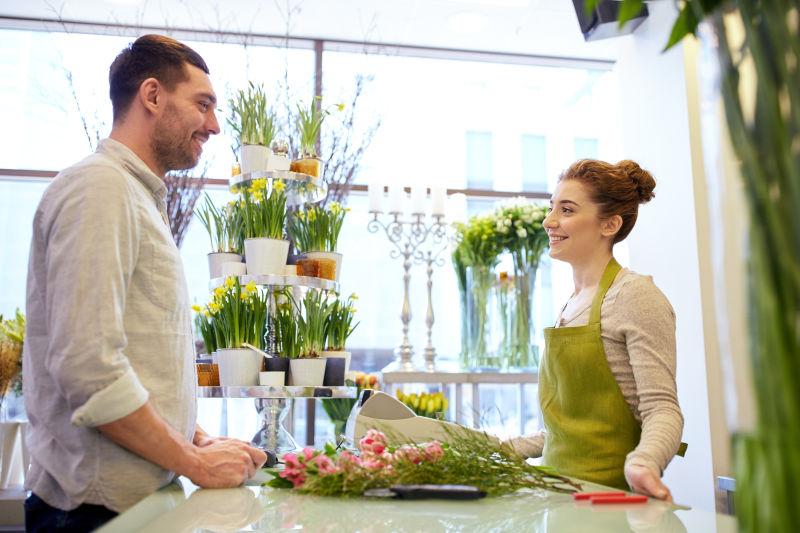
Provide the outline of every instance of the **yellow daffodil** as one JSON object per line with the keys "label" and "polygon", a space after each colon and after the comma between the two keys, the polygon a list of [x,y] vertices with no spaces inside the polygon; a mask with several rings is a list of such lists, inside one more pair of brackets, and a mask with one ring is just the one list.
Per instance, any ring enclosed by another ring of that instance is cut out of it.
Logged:
{"label": "yellow daffodil", "polygon": [[264,199],[264,194],[263,192],[259,190],[252,193],[252,197],[255,202],[262,202]]}
{"label": "yellow daffodil", "polygon": [[221,306],[217,303],[213,302],[209,304],[209,309],[211,314],[215,315],[216,314],[221,310]]}
{"label": "yellow daffodil", "polygon": [[245,291],[248,295],[257,292],[258,288],[256,284],[252,281],[249,281],[245,287]]}
{"label": "yellow daffodil", "polygon": [[342,210],[342,206],[337,202],[332,202],[330,205],[330,212],[333,214],[339,214]]}
{"label": "yellow daffodil", "polygon": [[343,111],[345,109],[345,105],[344,103],[340,103],[336,105],[339,112]]}
{"label": "yellow daffodil", "polygon": [[202,309],[198,304],[197,306],[196,304],[191,306],[192,311],[194,311],[195,313],[199,313],[203,310]]}
{"label": "yellow daffodil", "polygon": [[355,292],[350,295],[350,299],[354,300],[358,300],[359,298],[358,296]]}
{"label": "yellow daffodil", "polygon": [[284,191],[286,186],[284,182],[280,180],[276,180],[274,183],[273,188],[274,186],[274,191],[280,192]]}
{"label": "yellow daffodil", "polygon": [[259,178],[254,180],[253,180],[251,188],[252,191],[262,191],[266,190],[267,186],[267,179],[265,178]]}
{"label": "yellow daffodil", "polygon": [[225,288],[230,289],[234,288],[234,287],[236,283],[236,278],[233,276],[227,277],[224,284]]}
{"label": "yellow daffodil", "polygon": [[310,210],[306,213],[307,219],[309,222],[313,222],[316,218],[316,213],[314,210]]}
{"label": "yellow daffodil", "polygon": [[223,298],[226,292],[226,288],[223,286],[221,286],[216,288],[213,292],[213,296],[215,301],[219,300]]}

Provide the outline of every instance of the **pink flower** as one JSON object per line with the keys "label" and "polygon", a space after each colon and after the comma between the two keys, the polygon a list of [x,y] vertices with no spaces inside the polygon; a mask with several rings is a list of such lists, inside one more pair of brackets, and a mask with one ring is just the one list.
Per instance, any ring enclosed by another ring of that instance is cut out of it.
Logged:
{"label": "pink flower", "polygon": [[436,461],[444,455],[444,451],[441,445],[438,441],[432,441],[434,442],[427,443],[424,448],[424,454],[426,459],[433,462]]}
{"label": "pink flower", "polygon": [[307,447],[303,449],[303,454],[305,461],[308,461],[312,459],[317,452],[313,449],[313,448]]}
{"label": "pink flower", "polygon": [[385,435],[381,432],[373,429],[370,429],[363,438],[359,441],[359,448],[363,454],[373,454],[380,455],[385,451],[387,443]]}
{"label": "pink flower", "polygon": [[384,468],[386,464],[382,460],[378,459],[370,458],[364,458],[361,463],[362,467],[363,467],[369,470],[380,470]]}
{"label": "pink flower", "polygon": [[411,462],[415,464],[419,464],[422,460],[422,455],[418,447],[411,445],[404,445],[396,450],[394,456],[394,460],[403,460]]}
{"label": "pink flower", "polygon": [[320,477],[324,476],[337,473],[338,469],[330,458],[323,454],[315,456],[314,461],[318,469]]}
{"label": "pink flower", "polygon": [[301,466],[301,465],[296,454],[292,453],[286,453],[283,458],[283,460],[287,468],[297,468]]}

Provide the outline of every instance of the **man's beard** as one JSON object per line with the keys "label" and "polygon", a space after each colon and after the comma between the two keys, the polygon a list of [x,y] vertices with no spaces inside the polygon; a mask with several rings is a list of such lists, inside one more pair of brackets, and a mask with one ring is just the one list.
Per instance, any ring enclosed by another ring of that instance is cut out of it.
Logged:
{"label": "man's beard", "polygon": [[173,104],[167,104],[164,116],[157,122],[151,142],[151,146],[157,163],[164,172],[175,170],[181,170],[193,168],[197,165],[199,158],[195,156],[192,144],[192,135],[186,136],[186,128],[184,128],[176,109]]}

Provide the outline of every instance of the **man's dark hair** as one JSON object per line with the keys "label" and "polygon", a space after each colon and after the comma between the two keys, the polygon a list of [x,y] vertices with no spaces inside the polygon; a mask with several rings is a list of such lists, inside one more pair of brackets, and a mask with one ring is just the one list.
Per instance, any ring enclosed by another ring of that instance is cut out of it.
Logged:
{"label": "man's dark hair", "polygon": [[151,34],[142,36],[132,43],[117,56],[111,65],[109,71],[110,98],[112,103],[113,117],[114,121],[120,119],[128,110],[134,97],[143,81],[149,78],[155,78],[168,90],[172,90],[178,83],[188,80],[188,73],[184,66],[185,62],[209,74],[209,70],[205,62],[199,54],[185,44],[166,36]]}

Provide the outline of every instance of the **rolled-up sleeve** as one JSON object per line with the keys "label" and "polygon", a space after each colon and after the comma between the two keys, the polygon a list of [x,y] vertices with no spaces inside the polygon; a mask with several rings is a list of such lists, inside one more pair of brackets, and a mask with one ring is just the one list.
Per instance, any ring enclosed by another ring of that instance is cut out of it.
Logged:
{"label": "rolled-up sleeve", "polygon": [[70,192],[51,212],[51,220],[44,221],[42,238],[46,240],[46,287],[45,296],[49,341],[45,357],[45,367],[66,399],[73,423],[82,426],[95,426],[111,422],[131,413],[148,401],[148,393],[141,383],[125,354],[126,343],[125,324],[126,296],[139,253],[139,230],[136,207],[130,191],[131,183],[113,167],[93,167],[83,175],[71,177]]}

